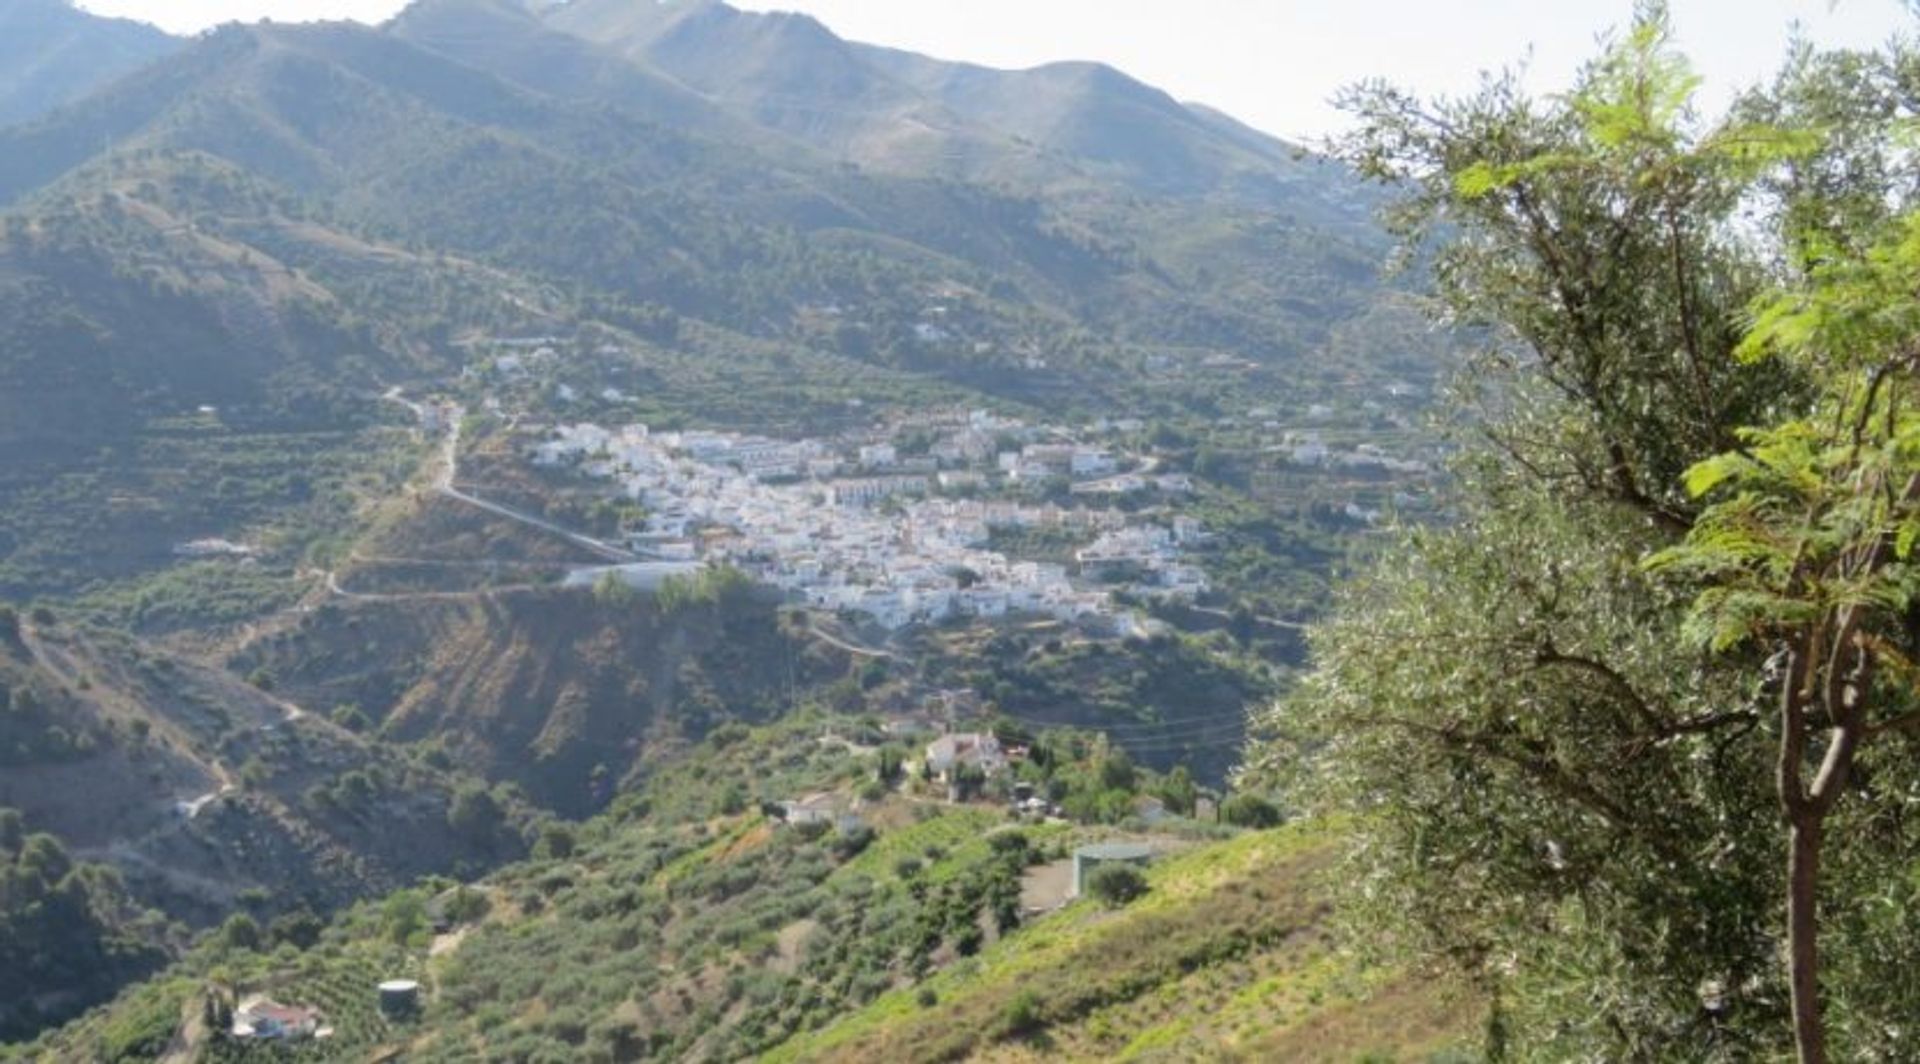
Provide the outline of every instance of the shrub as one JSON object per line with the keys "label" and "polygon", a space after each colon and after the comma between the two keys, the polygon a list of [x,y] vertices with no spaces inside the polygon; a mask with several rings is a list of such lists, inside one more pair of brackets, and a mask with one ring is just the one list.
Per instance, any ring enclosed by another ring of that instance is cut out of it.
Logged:
{"label": "shrub", "polygon": [[1278,826],[1282,820],[1279,810],[1270,802],[1256,795],[1242,793],[1235,795],[1225,801],[1221,807],[1221,816],[1226,822],[1237,826],[1261,829]]}
{"label": "shrub", "polygon": [[338,726],[357,733],[366,731],[371,725],[371,721],[362,709],[356,703],[343,703],[336,706],[329,714],[331,721]]}
{"label": "shrub", "polygon": [[1009,1001],[1002,1015],[1000,1029],[1003,1038],[1022,1038],[1037,1033],[1044,1025],[1039,998],[1031,991],[1022,991]]}
{"label": "shrub", "polygon": [[558,823],[550,823],[542,827],[539,837],[534,847],[533,853],[536,858],[553,859],[564,859],[572,856],[576,848],[576,837],[572,827]]}
{"label": "shrub", "polygon": [[274,942],[288,944],[300,949],[308,949],[318,942],[325,927],[321,919],[310,909],[303,906],[277,917],[272,923],[269,930]]}
{"label": "shrub", "polygon": [[1086,889],[1089,894],[1112,908],[1124,906],[1147,892],[1148,886],[1145,875],[1136,867],[1126,864],[1102,864],[1087,875]]}
{"label": "shrub", "polygon": [[484,918],[491,908],[491,901],[485,892],[463,885],[456,889],[448,899],[444,908],[445,917],[454,924],[461,925],[475,923]]}
{"label": "shrub", "polygon": [[502,815],[502,810],[490,792],[476,785],[468,784],[456,791],[447,814],[449,826],[463,838],[476,842],[484,842],[492,839]]}
{"label": "shrub", "polygon": [[629,608],[640,600],[640,593],[616,573],[609,571],[601,576],[592,587],[592,594],[597,603],[604,607],[615,609]]}
{"label": "shrub", "polygon": [[832,852],[841,861],[849,860],[861,853],[874,840],[875,834],[872,829],[862,826],[839,835],[832,844]]}
{"label": "shrub", "polygon": [[252,951],[259,949],[263,940],[260,926],[253,917],[244,913],[232,915],[222,926],[219,935],[222,946],[229,950]]}
{"label": "shrub", "polygon": [[1099,778],[1103,790],[1131,792],[1136,785],[1137,777],[1135,768],[1131,760],[1124,751],[1116,751],[1099,763]]}
{"label": "shrub", "polygon": [[1002,855],[1026,854],[1031,842],[1024,833],[1017,831],[1004,831],[989,837],[989,846],[994,853]]}
{"label": "shrub", "polygon": [[417,890],[402,890],[388,897],[381,907],[381,920],[385,934],[394,944],[405,945],[410,941],[415,933],[424,929],[426,924],[426,901]]}

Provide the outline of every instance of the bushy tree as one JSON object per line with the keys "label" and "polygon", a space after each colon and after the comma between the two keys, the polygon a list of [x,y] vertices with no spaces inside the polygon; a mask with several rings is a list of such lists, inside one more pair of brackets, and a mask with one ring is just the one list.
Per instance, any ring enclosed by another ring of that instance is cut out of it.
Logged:
{"label": "bushy tree", "polygon": [[549,822],[541,827],[539,835],[533,849],[533,856],[542,859],[564,859],[573,856],[576,848],[576,836],[573,828],[569,825],[557,822]]}
{"label": "bushy tree", "polygon": [[1457,393],[1456,520],[1446,529],[1409,532],[1348,588],[1312,640],[1315,670],[1272,720],[1281,734],[1254,773],[1289,782],[1295,801],[1354,813],[1356,910],[1385,939],[1484,982],[1514,1053],[1545,1059],[1753,1059],[1798,1045],[1803,1060],[1826,1060],[1811,947],[1814,917],[1836,946],[1821,983],[1848,1059],[1896,1059],[1910,1051],[1914,975],[1883,943],[1914,940],[1920,838],[1901,814],[1920,766],[1905,731],[1911,689],[1906,559],[1920,486],[1907,420],[1920,259],[1903,230],[1881,238],[1914,176],[1887,134],[1911,110],[1911,59],[1798,55],[1780,83],[1712,125],[1691,110],[1692,75],[1667,47],[1664,14],[1654,7],[1560,98],[1530,100],[1512,78],[1492,78],[1475,96],[1430,106],[1378,84],[1348,97],[1364,126],[1347,150],[1354,165],[1409,192],[1394,221],[1430,259],[1439,310],[1483,345]]}
{"label": "bushy tree", "polygon": [[462,837],[470,841],[484,843],[494,838],[498,830],[503,814],[501,807],[490,791],[476,784],[467,784],[458,789],[452,797],[447,816],[449,826]]}
{"label": "bushy tree", "polygon": [[264,941],[262,931],[258,923],[251,915],[244,913],[237,913],[227,919],[220,929],[219,938],[225,948],[238,951],[251,951],[258,950]]}
{"label": "bushy tree", "polygon": [[426,900],[418,890],[400,890],[389,896],[381,905],[381,922],[385,935],[396,944],[407,944],[412,937],[425,929],[427,912]]}

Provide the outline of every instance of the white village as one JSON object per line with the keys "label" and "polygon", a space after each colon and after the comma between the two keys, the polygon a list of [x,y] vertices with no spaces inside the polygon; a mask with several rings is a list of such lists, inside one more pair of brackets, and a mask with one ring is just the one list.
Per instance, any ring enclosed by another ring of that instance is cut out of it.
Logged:
{"label": "white village", "polygon": [[[639,423],[611,429],[592,424],[563,425],[533,448],[533,463],[607,481],[646,510],[645,527],[631,534],[628,547],[655,561],[626,569],[639,581],[679,567],[727,563],[815,608],[858,614],[887,629],[964,617],[1040,614],[1120,636],[1146,634],[1156,623],[1115,602],[1114,587],[1137,597],[1191,600],[1208,590],[1206,574],[1182,555],[1207,535],[1197,520],[1181,515],[1160,523],[1111,509],[1074,508],[979,496],[981,486],[1067,479],[1078,496],[1150,490],[1180,495],[1192,489],[1186,474],[1155,474],[1152,460],[1126,460],[1101,447],[1071,443],[1032,443],[996,454],[993,442],[1020,427],[974,410],[922,455],[904,459],[891,442],[781,440],[714,431],[653,432]],[[1082,579],[1074,580],[1063,563],[1013,560],[988,546],[996,529],[1070,526],[1090,541],[1075,553]],[[1123,580],[1092,587],[1091,576]]]}

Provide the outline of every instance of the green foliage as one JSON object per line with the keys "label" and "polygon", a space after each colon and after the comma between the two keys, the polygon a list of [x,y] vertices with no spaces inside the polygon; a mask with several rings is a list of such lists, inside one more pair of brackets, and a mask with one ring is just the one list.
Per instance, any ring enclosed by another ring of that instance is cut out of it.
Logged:
{"label": "green foliage", "polygon": [[259,923],[251,916],[245,913],[237,913],[227,919],[221,926],[218,932],[219,941],[224,948],[237,951],[257,950],[262,946],[264,939]]}
{"label": "green foliage", "polygon": [[75,701],[74,692],[50,690],[44,675],[31,672],[0,671],[0,766],[50,764],[80,760],[92,756],[114,739],[104,728],[69,712]]}
{"label": "green foliage", "polygon": [[990,849],[995,853],[1017,860],[1023,860],[1031,848],[1031,841],[1025,833],[1018,831],[1002,831],[991,835],[988,840]]}
{"label": "green foliage", "polygon": [[1029,1037],[1039,1032],[1044,1025],[1043,1008],[1038,996],[1030,991],[1022,991],[1009,1001],[1000,1019],[999,1032],[1002,1037],[1014,1039]]}
{"label": "green foliage", "polygon": [[550,823],[543,826],[533,849],[533,856],[540,859],[564,859],[572,856],[576,847],[576,836],[572,828],[567,825],[559,823]]}
{"label": "green foliage", "polygon": [[486,892],[462,884],[444,899],[444,914],[446,919],[455,925],[466,925],[476,923],[484,919],[491,910],[492,904]]}
{"label": "green foliage", "polygon": [[[49,1021],[59,1022],[111,995],[123,981],[143,976],[166,962],[171,944],[153,917],[135,904],[118,872],[103,865],[75,861],[58,840],[47,834],[27,834],[16,811],[0,809],[0,1042],[29,1036]],[[121,1059],[145,1042],[146,1024],[130,1019],[123,1038],[116,1038],[110,1059]]]}
{"label": "green foliage", "polygon": [[[1327,854],[1305,836],[1270,832],[1191,850],[1149,868],[1150,892],[1117,911],[1092,902],[1073,905],[984,946],[977,963],[960,962],[889,993],[823,1028],[783,1043],[764,1056],[770,1062],[863,1059],[960,1059],[996,1053],[994,1040],[1014,1036],[1009,1017],[1040,1054],[1078,1059],[1121,1059],[1231,1041],[1252,1059],[1348,1059],[1368,1050],[1391,1051],[1396,1059],[1423,1059],[1470,1027],[1460,1000],[1441,1005],[1426,998],[1433,984],[1409,979],[1423,991],[1407,994],[1387,972],[1363,976],[1341,953],[1308,946],[1315,894],[1309,870]],[[1439,1025],[1422,1016],[1444,1015]]]}
{"label": "green foliage", "polygon": [[129,1063],[157,1059],[173,1039],[180,1022],[181,1004],[185,997],[185,988],[169,988],[169,992],[143,996],[130,1008],[119,1011],[100,1033],[97,1044],[99,1059],[110,1064]]}
{"label": "green foliage", "polygon": [[1236,826],[1257,829],[1268,829],[1279,825],[1283,821],[1280,812],[1273,803],[1258,795],[1244,792],[1232,795],[1221,804],[1220,813],[1222,821]]}
{"label": "green foliage", "polygon": [[276,917],[270,924],[269,933],[275,943],[290,945],[298,949],[310,948],[319,941],[325,923],[310,908],[301,907]]}
{"label": "green foliage", "polygon": [[1087,874],[1085,887],[1089,895],[1111,908],[1123,907],[1146,893],[1149,888],[1146,876],[1137,868],[1129,864],[1115,863],[1104,863]]}
{"label": "green foliage", "polygon": [[595,601],[604,607],[612,609],[621,609],[629,607],[640,600],[641,595],[630,583],[620,577],[618,573],[610,571],[597,578],[591,590]]}
{"label": "green foliage", "polygon": [[329,719],[335,724],[350,731],[365,732],[371,728],[371,720],[357,703],[348,702],[336,706],[329,714]]}
{"label": "green foliage", "polygon": [[382,933],[388,940],[397,945],[407,945],[427,929],[427,900],[418,890],[403,890],[390,895],[382,904],[380,910]]}
{"label": "green foliage", "polygon": [[[1903,219],[1898,232],[1856,256],[1835,249],[1811,269],[1804,285],[1764,297],[1741,352],[1757,359],[1772,354],[1801,366],[1823,386],[1814,412],[1745,430],[1739,449],[1705,458],[1688,471],[1685,485],[1696,496],[1716,495],[1684,543],[1652,557],[1650,564],[1710,582],[1696,603],[1696,625],[1701,637],[1720,650],[1848,608],[1899,613],[1912,593],[1905,563],[1920,532],[1920,510],[1908,485],[1920,460],[1920,421],[1909,412],[1910,347],[1920,332],[1920,302],[1912,295],[1920,274],[1920,214]],[[1842,561],[1885,538],[1893,547],[1879,567],[1870,568]]]}
{"label": "green foliage", "polygon": [[467,839],[486,843],[496,838],[502,823],[503,813],[500,804],[488,789],[476,783],[469,783],[455,792],[449,805],[447,815],[448,826]]}
{"label": "green foliage", "polygon": [[1190,773],[1184,765],[1177,765],[1161,780],[1156,792],[1169,812],[1188,817],[1194,813],[1198,796],[1198,789]]}
{"label": "green foliage", "polygon": [[[1313,634],[1315,671],[1269,722],[1282,737],[1258,758],[1254,776],[1290,781],[1289,803],[1352,814],[1359,845],[1351,868],[1376,937],[1457,966],[1497,989],[1501,1032],[1514,1056],[1731,1059],[1778,1055],[1787,1045],[1780,798],[1770,784],[1783,762],[1799,774],[1840,731],[1796,747],[1768,722],[1783,676],[1765,661],[1824,616],[1881,617],[1875,660],[1907,595],[1899,568],[1857,564],[1899,549],[1904,512],[1895,378],[1874,386],[1872,373],[1914,336],[1907,229],[1887,241],[1842,224],[1872,214],[1855,201],[1820,203],[1839,172],[1872,184],[1888,116],[1906,107],[1879,95],[1871,59],[1844,92],[1835,65],[1802,58],[1773,90],[1718,125],[1700,122],[1687,102],[1693,79],[1667,47],[1664,12],[1650,8],[1633,32],[1587,68],[1564,98],[1529,100],[1510,77],[1433,110],[1380,85],[1349,96],[1364,125],[1349,156],[1368,173],[1410,183],[1397,222],[1407,236],[1436,236],[1435,281],[1447,314],[1496,329],[1462,392],[1457,521],[1443,531],[1407,532],[1342,593],[1336,614]],[[1893,968],[1863,977],[1875,953],[1856,936],[1920,847],[1905,829],[1879,829],[1866,796],[1829,826],[1822,922],[1843,944],[1826,982],[1850,1056],[1897,1055],[1879,987],[1904,980]],[[1853,663],[1855,628],[1783,660]],[[1906,778],[1904,754],[1876,754],[1871,779]],[[1765,296],[1771,269],[1807,276],[1785,296]],[[1788,256],[1783,264],[1745,238],[1756,224]]]}
{"label": "green foliage", "polygon": [[694,576],[667,576],[652,595],[659,609],[668,614],[692,608],[716,606],[752,594],[752,580],[739,569],[729,566],[705,566]]}
{"label": "green foliage", "polygon": [[[818,720],[789,722],[706,744],[642,784],[637,800],[576,827],[579,851],[567,862],[536,860],[504,867],[481,883],[439,891],[411,890],[345,911],[303,953],[195,951],[179,970],[184,985],[271,985],[280,1000],[319,1005],[338,1031],[328,1053],[373,1056],[396,1045],[427,1062],[495,1055],[574,1060],[584,1047],[638,1046],[670,1058],[706,1045],[730,1058],[759,1057],[896,998],[933,1020],[949,1007],[968,1009],[976,1021],[942,1026],[941,1044],[960,1035],[984,1045],[1006,1012],[1009,995],[1032,984],[1048,1034],[1086,1022],[1101,1009],[1137,1010],[1148,1027],[1176,1014],[1203,1015],[1222,978],[1250,994],[1241,1016],[1280,1015],[1259,987],[1277,965],[1298,963],[1273,951],[1300,935],[1311,911],[1298,841],[1272,833],[1191,849],[1151,869],[1155,890],[1111,914],[1085,904],[1028,924],[1019,912],[1025,865],[1077,838],[1066,824],[1010,826],[1001,811],[888,798],[880,830],[812,835],[769,823],[755,811],[711,821],[708,788],[735,777],[786,794],[853,787],[870,773],[870,759],[812,742]],[[393,1027],[374,1013],[370,988],[382,978],[420,977],[428,947],[427,922],[442,920],[463,930],[457,947],[434,958],[433,991],[416,1026]],[[94,1031],[146,1000],[143,986],[112,1008],[43,1042],[50,1054],[87,1056]],[[995,984],[989,1000],[950,980],[980,969],[953,957],[1022,957],[1020,971]],[[799,752],[809,763],[800,769],[786,764]]]}
{"label": "green foliage", "polygon": [[[1742,432],[1741,447],[1696,463],[1686,479],[1689,490],[1713,498],[1683,542],[1647,559],[1651,570],[1699,582],[1687,628],[1697,641],[1735,661],[1746,647],[1773,654],[1755,678],[1779,685],[1777,795],[1790,836],[1787,942],[1797,1046],[1803,1060],[1824,1059],[1828,1030],[1824,993],[1837,1005],[1839,1037],[1849,1046],[1876,1046],[1885,1036],[1885,975],[1858,984],[1820,978],[1818,910],[1826,896],[1826,921],[1845,937],[1888,906],[1883,879],[1907,872],[1920,838],[1869,826],[1890,799],[1869,782],[1881,772],[1904,773],[1911,762],[1909,744],[1884,738],[1920,722],[1920,699],[1914,698],[1917,642],[1911,620],[1915,581],[1909,554],[1920,533],[1920,420],[1911,412],[1920,384],[1915,344],[1920,338],[1920,214],[1912,214],[1890,235],[1857,251],[1825,244],[1799,284],[1762,300],[1742,355],[1774,355],[1796,365],[1819,389],[1809,412],[1790,412]],[[1843,954],[1841,973],[1858,977],[1864,966]],[[1848,850],[1885,856],[1853,865]]]}

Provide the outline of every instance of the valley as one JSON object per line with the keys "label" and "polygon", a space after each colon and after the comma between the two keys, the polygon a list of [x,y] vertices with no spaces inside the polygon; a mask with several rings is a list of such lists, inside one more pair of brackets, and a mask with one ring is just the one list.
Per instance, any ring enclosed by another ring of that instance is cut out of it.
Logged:
{"label": "valley", "polygon": [[[1258,712],[1292,688],[1332,581],[1394,526],[1443,521],[1444,445],[1425,419],[1454,355],[1405,279],[1384,276],[1376,194],[1337,165],[1094,64],[996,72],[845,42],[805,16],[752,14],[715,2],[420,0],[389,23],[229,24],[192,39],[147,39],[125,68],[0,84],[0,601],[0,807],[22,890],[0,900],[11,935],[123,960],[86,973],[41,949],[17,976],[43,989],[0,1006],[0,1059],[277,1060],[259,1030],[297,1031],[285,1053],[322,1059],[837,1059],[937,1045],[939,1059],[1135,1054],[1199,1037],[1262,1060],[1334,1026],[1356,1051],[1441,1053],[1464,1037],[1438,991],[1341,952],[1326,873],[1338,845],[1238,775]],[[1130,908],[1063,896],[1078,848],[1149,845],[1148,893]],[[55,0],[0,0],[0,26],[81,42],[126,31]],[[1086,993],[1010,994],[1001,963],[1050,989],[1083,965],[1113,964]],[[1197,1028],[1169,1004],[1220,991],[1243,1003]],[[418,981],[418,1015],[382,1013],[377,983]]]}

